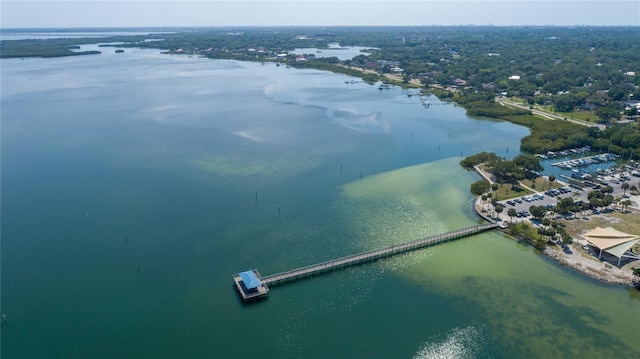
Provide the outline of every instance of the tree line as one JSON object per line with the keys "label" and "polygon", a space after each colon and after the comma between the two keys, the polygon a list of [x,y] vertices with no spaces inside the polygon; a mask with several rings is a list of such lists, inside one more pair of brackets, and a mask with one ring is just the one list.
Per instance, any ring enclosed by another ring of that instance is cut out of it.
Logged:
{"label": "tree line", "polygon": [[[368,83],[382,79],[380,75],[400,67],[403,83],[417,78],[427,87],[434,85],[440,87],[454,85],[460,90],[455,94],[435,89],[438,96],[453,99],[467,109],[469,116],[501,118],[530,127],[532,134],[522,139],[521,150],[530,153],[559,150],[586,145],[638,159],[640,155],[640,133],[637,125],[610,126],[605,132],[580,127],[560,121],[545,121],[531,116],[529,111],[512,109],[497,105],[493,100],[496,95],[517,96],[532,104],[549,104],[559,111],[570,111],[582,108],[590,108],[599,119],[607,121],[621,117],[625,100],[640,99],[640,74],[632,76],[640,63],[640,45],[637,27],[519,27],[463,26],[449,27],[432,26],[426,27],[253,27],[172,29],[172,33],[114,37],[101,39],[70,39],[7,41],[0,42],[0,57],[10,57],[79,55],[69,49],[70,45],[101,42],[122,42],[119,47],[157,48],[169,53],[194,54],[215,59],[234,59],[246,61],[275,61],[298,67],[310,67],[362,77]],[[289,52],[297,48],[327,48],[332,42],[345,46],[363,46],[368,52],[342,62],[334,57],[325,58],[307,54],[306,61],[300,61]],[[375,70],[375,74],[359,72],[354,67]],[[638,111],[631,107],[628,114]],[[284,57],[275,56],[290,53]]]}

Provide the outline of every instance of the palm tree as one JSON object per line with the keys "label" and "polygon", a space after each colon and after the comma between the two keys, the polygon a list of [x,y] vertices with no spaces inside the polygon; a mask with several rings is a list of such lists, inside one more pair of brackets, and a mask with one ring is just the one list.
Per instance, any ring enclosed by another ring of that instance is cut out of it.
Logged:
{"label": "palm tree", "polygon": [[517,210],[516,212],[515,208],[509,208],[507,212],[507,214],[510,218],[510,222],[513,222],[513,216],[514,218],[517,214]]}
{"label": "palm tree", "polygon": [[577,191],[573,191],[575,192],[572,192],[571,196],[574,201],[574,202],[578,200],[580,197],[580,193]]}
{"label": "palm tree", "polygon": [[628,199],[623,201],[622,200],[621,204],[623,207],[626,213],[627,209],[628,211],[628,206],[630,206],[633,202],[630,200]]}
{"label": "palm tree", "polygon": [[488,196],[483,194],[481,197],[482,202],[483,204],[482,209],[483,213],[485,210],[486,200],[487,202]]}
{"label": "palm tree", "polygon": [[591,207],[589,203],[583,203],[581,207],[582,214],[584,217],[585,212],[589,210]]}
{"label": "palm tree", "polygon": [[637,193],[638,189],[635,185],[631,185],[629,189],[630,193],[634,194]]}
{"label": "palm tree", "polygon": [[630,187],[629,183],[625,182],[623,183],[622,183],[621,187],[624,191],[623,196],[626,196],[626,192]]}
{"label": "palm tree", "polygon": [[554,183],[556,179],[556,177],[554,175],[550,175],[548,176],[549,184],[549,189],[551,189],[553,181]]}
{"label": "palm tree", "polygon": [[622,197],[616,196],[615,198],[614,196],[613,202],[615,206],[614,207],[615,210],[617,210],[618,206],[622,200]]}
{"label": "palm tree", "polygon": [[497,199],[498,198],[497,193],[497,189],[498,191],[499,187],[497,183],[493,183],[491,187],[491,188],[495,194],[495,198]]}

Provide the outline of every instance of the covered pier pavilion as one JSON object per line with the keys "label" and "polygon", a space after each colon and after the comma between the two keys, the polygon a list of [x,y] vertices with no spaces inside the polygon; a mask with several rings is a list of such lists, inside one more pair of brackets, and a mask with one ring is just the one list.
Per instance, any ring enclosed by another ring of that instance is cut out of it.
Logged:
{"label": "covered pier pavilion", "polygon": [[626,233],[615,229],[611,227],[602,228],[597,226],[596,228],[583,234],[582,236],[588,243],[599,251],[598,259],[602,259],[603,251],[618,258],[618,267],[619,267],[623,258],[640,259],[640,255],[634,253],[630,250],[633,246],[640,242],[640,236]]}
{"label": "covered pier pavilion", "polygon": [[264,283],[257,269],[241,272],[233,276],[236,287],[241,296],[243,301],[246,302],[262,298],[268,294],[269,289],[266,283]]}

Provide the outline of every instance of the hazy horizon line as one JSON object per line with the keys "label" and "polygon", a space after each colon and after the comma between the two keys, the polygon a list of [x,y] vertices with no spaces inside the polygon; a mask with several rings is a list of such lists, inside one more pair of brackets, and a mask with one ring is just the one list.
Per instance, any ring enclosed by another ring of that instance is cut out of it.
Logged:
{"label": "hazy horizon line", "polygon": [[470,27],[503,28],[530,28],[534,27],[543,28],[574,28],[578,27],[583,28],[617,28],[640,27],[639,24],[596,25],[590,24],[559,25],[549,24],[521,24],[505,25],[483,24],[450,24],[446,25],[440,24],[426,24],[424,25],[174,25],[126,26],[54,26],[34,27],[30,26],[24,27],[2,27],[0,24],[0,30],[61,30],[84,29],[180,29],[235,28],[399,28],[450,27]]}

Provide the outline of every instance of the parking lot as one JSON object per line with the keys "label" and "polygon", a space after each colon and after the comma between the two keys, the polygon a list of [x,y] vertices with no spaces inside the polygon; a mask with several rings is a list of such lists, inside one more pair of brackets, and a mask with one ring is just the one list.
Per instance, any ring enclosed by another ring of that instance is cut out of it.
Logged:
{"label": "parking lot", "polygon": [[529,210],[531,206],[547,206],[552,207],[556,205],[557,199],[559,197],[555,197],[542,193],[535,193],[537,194],[523,196],[515,198],[509,200],[497,201],[504,206],[504,210],[501,214],[501,217],[505,217],[511,221],[507,214],[509,208],[514,208],[518,214],[520,212],[519,218],[526,218],[530,217]]}
{"label": "parking lot", "polygon": [[[638,207],[640,204],[640,196],[630,196],[629,190],[622,189],[623,182],[640,189],[640,173],[636,171],[626,171],[626,172],[602,174],[597,176],[593,181],[582,181],[583,189],[580,189],[575,186],[569,187],[568,183],[556,181],[564,186],[559,188],[499,201],[497,202],[503,205],[504,209],[500,216],[505,221],[529,220],[531,217],[529,210],[531,206],[544,206],[550,208],[556,205],[557,201],[562,198],[573,198],[588,203],[588,194],[597,189],[601,189],[605,186],[610,186],[614,189],[612,195],[615,197],[624,197],[625,196],[633,201],[632,207]],[[512,219],[507,215],[509,208],[514,208],[518,215]]]}

